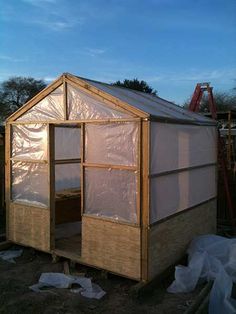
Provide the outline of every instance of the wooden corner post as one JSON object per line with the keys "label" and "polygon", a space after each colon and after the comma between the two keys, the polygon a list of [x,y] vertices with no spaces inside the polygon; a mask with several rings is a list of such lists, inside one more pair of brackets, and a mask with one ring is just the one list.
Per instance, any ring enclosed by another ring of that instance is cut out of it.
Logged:
{"label": "wooden corner post", "polygon": [[149,227],[149,205],[150,201],[149,194],[149,169],[150,143],[149,145],[150,137],[150,121],[144,120],[142,122],[141,143],[142,141],[141,148],[142,146],[141,155],[141,166],[142,164],[141,171],[141,281],[148,281],[148,239],[149,231],[148,233]]}
{"label": "wooden corner post", "polygon": [[6,212],[6,238],[9,239],[9,216],[11,193],[11,159],[10,161],[11,155],[11,126],[10,124],[6,124],[5,131],[5,192]]}
{"label": "wooden corner post", "polygon": [[50,220],[50,250],[53,250],[55,247],[55,129],[53,124],[48,124],[48,178],[49,200]]}

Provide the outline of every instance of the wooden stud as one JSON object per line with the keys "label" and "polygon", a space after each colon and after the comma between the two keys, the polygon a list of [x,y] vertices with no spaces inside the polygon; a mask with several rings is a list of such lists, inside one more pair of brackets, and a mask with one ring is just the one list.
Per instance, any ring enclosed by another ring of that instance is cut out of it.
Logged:
{"label": "wooden stud", "polygon": [[67,83],[65,79],[65,77],[63,74],[63,99],[64,115],[64,120],[68,120],[68,116],[67,103]]}
{"label": "wooden stud", "polygon": [[49,186],[48,184],[49,192],[49,198],[50,218],[50,248],[52,251],[55,247],[55,134],[54,125],[50,124],[48,126],[48,162],[49,160],[48,166],[49,164],[48,171],[48,178]]}
{"label": "wooden stud", "polygon": [[47,160],[31,159],[21,158],[14,157],[10,158],[11,161],[18,162],[34,163],[40,163],[47,164],[48,162]]}
{"label": "wooden stud", "polygon": [[74,125],[84,123],[100,124],[109,123],[119,123],[132,122],[136,122],[140,121],[140,118],[132,118],[126,119],[120,118],[109,118],[107,119],[93,119],[85,120],[87,119],[75,120],[54,120],[34,121],[10,121],[9,124],[14,125],[21,125],[40,124],[45,124],[52,123],[56,125],[58,125],[62,127],[66,124],[70,125],[70,124],[74,126]]}
{"label": "wooden stud", "polygon": [[100,221],[109,222],[121,225],[127,225],[133,227],[139,228],[140,227],[138,223],[134,223],[126,221],[118,220],[114,220],[113,218],[105,217],[104,215],[104,217],[92,215],[93,214],[87,214],[85,212],[83,216],[94,219],[98,219]]}
{"label": "wooden stud", "polygon": [[81,125],[81,142],[80,146],[81,156],[81,176],[81,215],[83,215],[85,210],[85,184],[84,179],[85,181],[85,175],[84,171],[85,171],[84,167],[85,157],[85,125],[83,122]]}
{"label": "wooden stud", "polygon": [[137,166],[130,166],[120,165],[106,164],[90,163],[83,163],[84,167],[100,168],[113,169],[124,170],[137,171],[139,170]]}
{"label": "wooden stud", "polygon": [[148,246],[149,240],[148,242],[149,230],[149,215],[150,207],[149,184],[149,169],[150,147],[150,121],[142,121],[142,152],[141,156],[142,160],[142,186],[142,203],[141,220],[142,218],[141,227],[141,277],[142,281],[148,281]]}
{"label": "wooden stud", "polygon": [[138,168],[137,175],[137,222],[140,226],[141,224],[141,207],[142,209],[141,200],[141,165],[142,157],[141,159],[142,147],[142,133],[141,128],[142,130],[141,118],[138,124],[138,136],[137,155],[137,164]]}
{"label": "wooden stud", "polygon": [[8,124],[6,124],[5,131],[5,191],[6,211],[6,237],[8,240],[9,236],[9,212],[10,208],[11,190],[11,163],[10,159],[11,155],[11,126]]}
{"label": "wooden stud", "polygon": [[55,164],[68,164],[81,163],[81,158],[76,158],[78,159],[69,159],[55,160]]}

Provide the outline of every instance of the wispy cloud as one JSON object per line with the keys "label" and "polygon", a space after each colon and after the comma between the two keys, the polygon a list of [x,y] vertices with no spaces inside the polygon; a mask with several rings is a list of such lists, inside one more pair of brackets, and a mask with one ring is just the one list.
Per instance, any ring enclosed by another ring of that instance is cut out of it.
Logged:
{"label": "wispy cloud", "polygon": [[34,6],[41,7],[48,4],[54,4],[58,1],[56,0],[21,0],[24,2]]}
{"label": "wispy cloud", "polygon": [[229,69],[217,69],[205,71],[203,70],[189,70],[188,72],[184,72],[180,71],[163,73],[157,76],[148,76],[144,79],[150,82],[169,81],[175,82],[186,81],[195,81],[216,80],[222,80],[220,81],[228,80],[226,81],[234,80],[236,77],[236,68],[231,68]]}
{"label": "wispy cloud", "polygon": [[[47,76],[42,79],[47,83],[50,83],[56,79],[56,77]],[[40,77],[40,79],[41,79],[41,78]]]}
{"label": "wispy cloud", "polygon": [[78,25],[82,25],[84,22],[84,18],[81,16],[75,15],[73,10],[71,8],[66,2],[62,2],[58,3],[58,0],[21,0],[24,4],[31,7],[31,10],[25,12],[31,12],[31,15],[28,14],[27,17],[20,17],[15,15],[11,17],[24,23],[32,24],[38,26],[39,26],[52,31],[61,31],[68,30]]}
{"label": "wispy cloud", "polygon": [[95,48],[85,48],[83,52],[82,50],[82,53],[90,56],[93,57],[104,54],[106,51],[105,49]]}
{"label": "wispy cloud", "polygon": [[76,21],[63,20],[59,20],[59,19],[54,21],[49,19],[43,19],[39,20],[33,20],[29,23],[33,24],[38,25],[51,30],[56,31],[60,31],[64,30],[69,29],[75,26],[75,25],[80,23],[80,21]]}
{"label": "wispy cloud", "polygon": [[19,58],[13,57],[9,55],[4,55],[0,54],[0,60],[12,62],[23,62],[27,60],[24,58]]}

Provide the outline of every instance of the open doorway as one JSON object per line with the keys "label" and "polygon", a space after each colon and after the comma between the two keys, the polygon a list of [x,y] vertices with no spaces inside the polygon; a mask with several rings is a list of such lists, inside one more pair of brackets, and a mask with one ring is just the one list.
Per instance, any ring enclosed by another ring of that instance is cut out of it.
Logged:
{"label": "open doorway", "polygon": [[55,126],[54,132],[55,136],[55,249],[62,251],[66,251],[66,253],[75,253],[80,256],[81,254],[81,155],[81,129],[79,125],[62,125],[58,126]]}

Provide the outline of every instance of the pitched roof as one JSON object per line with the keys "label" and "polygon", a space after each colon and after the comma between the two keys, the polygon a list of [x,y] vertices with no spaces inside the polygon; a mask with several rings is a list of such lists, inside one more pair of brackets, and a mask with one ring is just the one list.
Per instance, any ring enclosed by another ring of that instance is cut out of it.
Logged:
{"label": "pitched roof", "polygon": [[206,124],[215,124],[215,121],[211,119],[200,114],[195,113],[181,107],[171,102],[161,98],[157,96],[134,90],[92,80],[86,78],[78,77],[80,79],[95,87],[100,90],[117,98],[122,101],[126,102],[131,106],[141,110],[149,114],[152,118],[162,120],[176,120],[182,121],[187,123]]}

